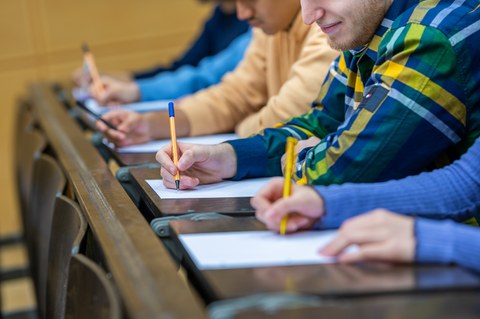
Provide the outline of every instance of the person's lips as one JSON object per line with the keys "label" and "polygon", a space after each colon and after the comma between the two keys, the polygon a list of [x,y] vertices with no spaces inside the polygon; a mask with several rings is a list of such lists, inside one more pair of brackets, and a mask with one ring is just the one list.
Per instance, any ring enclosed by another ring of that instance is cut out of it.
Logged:
{"label": "person's lips", "polygon": [[260,21],[256,20],[249,20],[248,22],[250,26],[255,27],[259,27],[261,25]]}
{"label": "person's lips", "polygon": [[338,30],[339,26],[340,26],[341,22],[334,22],[336,23],[323,24],[319,24],[319,26],[324,33],[327,34],[331,34]]}

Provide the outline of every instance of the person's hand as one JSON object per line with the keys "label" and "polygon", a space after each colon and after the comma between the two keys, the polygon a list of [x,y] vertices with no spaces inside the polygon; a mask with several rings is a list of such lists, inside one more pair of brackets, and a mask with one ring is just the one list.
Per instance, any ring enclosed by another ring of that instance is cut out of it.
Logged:
{"label": "person's hand", "polygon": [[102,122],[97,120],[96,127],[107,139],[118,147],[136,144],[141,144],[151,140],[150,129],[148,120],[145,118],[148,113],[142,114],[126,110],[114,110],[103,115],[102,118],[103,118],[117,127],[117,131],[110,128]]}
{"label": "person's hand", "polygon": [[[416,241],[414,234],[414,222],[413,218],[395,214],[383,209],[378,209],[363,215],[358,216],[348,220],[343,223],[339,230],[336,238],[322,249],[321,254],[329,256],[339,256],[339,262],[377,261],[400,262],[411,262],[414,258]],[[348,247],[354,244],[358,245],[358,251],[344,254],[344,250]]]}
{"label": "person's hand", "polygon": [[91,81],[91,78],[89,74],[85,69],[85,67],[81,66],[83,67],[76,68],[72,74],[72,80],[75,85],[79,87],[85,88],[88,87]]}
{"label": "person's hand", "polygon": [[136,83],[132,81],[125,81],[119,80],[109,76],[102,76],[101,78],[104,88],[101,92],[97,92],[93,88],[93,86],[90,87],[90,91],[93,97],[98,101],[100,105],[105,105],[107,106],[125,104],[135,102],[139,100],[140,96],[139,89]]}
{"label": "person's hand", "polygon": [[279,231],[282,218],[288,214],[287,232],[293,232],[304,229],[309,229],[324,214],[324,205],[323,200],[313,188],[296,184],[292,184],[291,196],[287,198],[283,198],[284,178],[274,178],[255,195],[251,200],[251,204],[256,210],[256,217],[265,224],[268,229]]}
{"label": "person's hand", "polygon": [[179,153],[178,168],[174,165],[172,158],[173,158],[170,144],[159,150],[156,155],[156,159],[161,165],[161,174],[164,185],[168,188],[175,188],[174,177],[178,169],[180,172],[180,189],[186,189],[193,188],[200,184],[207,184],[219,182],[225,179],[233,177],[236,173],[236,155],[231,145],[226,143],[214,145],[200,145],[178,142],[177,144]]}
{"label": "person's hand", "polygon": [[[299,140],[295,148],[295,158],[298,158],[298,154],[304,149],[310,147],[316,146],[317,144],[321,142],[321,141],[322,140],[315,136],[313,136],[306,140]],[[281,164],[283,174],[284,173],[286,162],[286,154],[284,154],[281,159]]]}

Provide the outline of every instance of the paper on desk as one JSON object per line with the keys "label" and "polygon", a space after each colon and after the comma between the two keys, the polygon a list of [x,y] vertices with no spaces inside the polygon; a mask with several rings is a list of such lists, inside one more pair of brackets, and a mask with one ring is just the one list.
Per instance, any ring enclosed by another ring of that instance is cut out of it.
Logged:
{"label": "paper on desk", "polygon": [[240,181],[225,181],[218,183],[198,186],[194,189],[188,190],[182,190],[168,189],[163,185],[163,181],[159,179],[151,180],[145,180],[161,199],[183,199],[206,198],[219,198],[242,197],[253,197],[258,190],[268,182],[271,178],[259,178],[257,179],[248,179]]}
{"label": "paper on desk", "polygon": [[[170,139],[161,140],[151,141],[144,144],[128,146],[127,147],[117,148],[116,151],[120,153],[146,153],[157,152],[161,148],[166,145],[170,143]],[[208,145],[217,144],[226,141],[226,140],[237,139],[239,135],[233,134],[218,134],[216,135],[200,136],[196,137],[182,138],[178,138],[177,141],[180,142],[199,144]]]}
{"label": "paper on desk", "polygon": [[[332,263],[336,262],[335,258],[320,255],[318,251],[335,237],[336,231],[307,231],[284,236],[271,231],[247,231],[242,232],[207,233],[197,234],[182,234],[178,237],[199,270],[216,269],[249,268],[254,267],[298,265]],[[358,248],[353,246],[348,249],[350,252]]]}
{"label": "paper on desk", "polygon": [[148,102],[142,102],[126,104],[115,106],[103,106],[99,105],[97,101],[90,96],[89,92],[84,89],[80,88],[74,88],[72,92],[73,97],[78,101],[84,102],[85,106],[95,113],[100,115],[115,109],[122,109],[135,111],[140,113],[152,111],[158,111],[167,110],[169,101],[165,100],[152,101]]}

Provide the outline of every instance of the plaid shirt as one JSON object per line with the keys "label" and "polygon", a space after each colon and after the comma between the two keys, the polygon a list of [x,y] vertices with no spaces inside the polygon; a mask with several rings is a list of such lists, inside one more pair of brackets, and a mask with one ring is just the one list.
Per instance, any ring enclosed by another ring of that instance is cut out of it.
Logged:
{"label": "plaid shirt", "polygon": [[434,0],[408,1],[394,1],[372,40],[367,46],[356,50],[346,51],[334,62],[311,111],[303,116],[295,117],[273,129],[266,129],[262,133],[246,139],[230,141],[238,157],[237,175],[233,178],[281,175],[281,157],[284,153],[286,136],[292,136],[300,140],[315,136],[322,140],[319,144],[299,154],[296,178],[301,182],[313,184],[329,184],[349,182],[367,182],[380,181],[412,175],[433,167],[434,162],[446,154],[457,157],[466,150],[480,133],[480,22],[480,6],[478,0]]}

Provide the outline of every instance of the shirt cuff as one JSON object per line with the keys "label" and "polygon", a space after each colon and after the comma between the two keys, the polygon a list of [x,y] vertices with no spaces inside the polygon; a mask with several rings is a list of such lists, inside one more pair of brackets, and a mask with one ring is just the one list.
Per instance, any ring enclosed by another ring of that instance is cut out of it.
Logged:
{"label": "shirt cuff", "polygon": [[231,144],[237,156],[237,173],[231,180],[238,180],[246,178],[262,177],[266,175],[267,169],[267,155],[264,144],[258,135],[249,138],[239,139],[227,141],[225,142]]}
{"label": "shirt cuff", "polygon": [[428,263],[431,262],[448,263],[453,261],[454,236],[453,221],[443,221],[443,222],[432,220],[417,218],[415,222],[416,251],[415,255],[418,262],[424,262]]}
{"label": "shirt cuff", "polygon": [[342,187],[339,185],[332,185],[328,186],[315,186],[314,189],[324,201],[324,216],[314,225],[314,229],[326,229],[339,228],[345,220],[358,214],[352,212],[351,203],[348,199],[349,197],[342,191]]}

